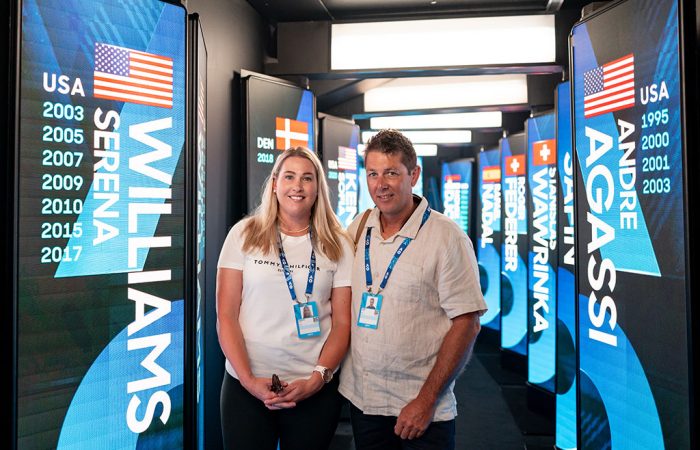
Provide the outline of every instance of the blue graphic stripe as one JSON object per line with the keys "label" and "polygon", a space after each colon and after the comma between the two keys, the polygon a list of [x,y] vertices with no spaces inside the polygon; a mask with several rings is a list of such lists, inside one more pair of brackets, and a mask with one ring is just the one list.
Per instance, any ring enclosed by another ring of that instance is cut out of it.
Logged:
{"label": "blue graphic stripe", "polygon": [[557,366],[564,373],[559,373],[557,377],[571,376],[570,380],[557,379],[556,414],[556,446],[561,449],[576,449],[577,443],[576,385],[577,381],[576,372],[576,360],[575,345],[576,341],[575,294],[575,281],[574,274],[568,269],[560,266],[558,270],[557,303],[558,326],[563,326],[564,330],[558,330],[559,334],[568,340],[572,345],[570,352],[563,353],[560,345],[557,352]]}
{"label": "blue graphic stripe", "polygon": [[518,269],[513,272],[503,272],[501,276],[506,276],[510,281],[512,288],[512,305],[508,314],[503,313],[502,318],[501,343],[503,348],[511,350],[523,355],[527,354],[526,340],[527,332],[527,269],[524,261],[518,255]]}
{"label": "blue graphic stripe", "polygon": [[[83,223],[83,236],[70,238],[68,247],[83,247],[80,261],[60,262],[55,277],[62,277],[114,273],[142,270],[149,251],[145,249],[138,251],[136,264],[129,266],[127,250],[130,238],[153,238],[161,214],[142,214],[138,216],[137,231],[129,231],[129,204],[144,203],[156,206],[166,203],[165,199],[151,199],[129,198],[129,187],[168,188],[172,186],[135,171],[130,166],[129,158],[154,152],[154,147],[130,137],[130,128],[168,118],[170,123],[156,126],[147,134],[167,147],[169,155],[147,165],[173,178],[184,145],[185,101],[185,50],[182,34],[184,23],[184,12],[181,8],[173,7],[164,8],[164,4],[159,3],[160,15],[148,14],[143,16],[155,21],[148,24],[149,42],[145,48],[143,42],[135,42],[138,33],[124,33],[129,36],[128,41],[115,43],[147,52],[172,58],[174,71],[173,98],[173,108],[169,109],[128,103],[103,101],[99,103],[103,111],[102,121],[110,106],[118,113],[121,108],[119,128],[114,131],[120,134],[121,147],[119,168],[114,172],[120,179],[119,200],[109,209],[118,217],[99,220],[116,230],[117,235],[103,242],[98,239],[102,231],[94,226],[95,214],[106,201],[93,198],[98,189],[93,183],[84,202],[84,208],[77,221]],[[92,94],[92,67],[94,55],[92,50],[86,57],[91,63],[81,71],[87,97]],[[112,18],[115,24],[130,20],[122,14],[117,16],[115,8],[115,14]],[[141,1],[133,7],[153,5],[152,1]],[[82,19],[86,23],[99,18],[86,17]],[[95,173],[109,173],[104,166]],[[111,259],[104,258],[104,254],[119,255]],[[87,136],[86,141],[92,143],[92,136]],[[86,117],[92,121],[92,111]]]}
{"label": "blue graphic stripe", "polygon": [[[528,339],[528,381],[542,386],[553,393],[554,387],[556,360],[556,274],[551,266],[548,266],[548,284],[549,294],[548,311],[541,307],[538,312],[549,326],[543,331],[539,332],[537,339]],[[536,301],[533,291],[534,285],[532,273],[529,274],[529,295],[534,297],[529,299],[528,315],[530,319],[529,325],[531,336],[535,325],[533,308]],[[534,265],[534,254],[530,252],[530,266]]]}
{"label": "blue graphic stripe", "polygon": [[[615,227],[615,239],[601,249],[601,257],[613,260],[618,271],[625,271],[656,276],[660,276],[660,270],[642,209],[638,201],[629,211],[634,213],[638,219],[637,229],[620,228],[621,212],[618,201],[612,208],[597,215],[602,221]],[[601,165],[611,168],[619,167],[620,152],[617,147],[620,135],[613,113],[608,113],[585,119],[583,113],[583,82],[574,82],[574,102],[576,125],[576,148],[583,180],[588,180],[591,174],[592,166],[587,166],[586,159],[594,149],[599,149],[609,142],[612,147],[606,153],[599,157],[593,165]],[[583,74],[599,65],[594,53],[585,24],[576,28],[575,41],[576,46],[575,53],[576,57],[574,75],[575,80],[582,80]],[[612,181],[612,189],[617,193],[623,191],[619,176],[613,176]],[[587,129],[589,133],[595,132],[595,138],[586,137]],[[597,141],[605,136],[610,139],[604,143]],[[592,189],[597,189],[600,185],[594,185]],[[634,253],[629,252],[634,249]]]}
{"label": "blue graphic stripe", "polygon": [[486,326],[493,329],[500,329],[500,257],[495,246],[490,244],[482,245],[481,239],[477,239],[477,244],[479,251],[479,259],[478,263],[487,275],[486,277],[487,285],[482,281],[482,287],[484,299],[487,305],[488,310],[480,319],[482,326]]}
{"label": "blue graphic stripe", "polygon": [[[626,448],[633,443],[636,449],[656,450],[665,448],[661,426],[655,400],[641,363],[631,343],[623,331],[621,326],[617,326],[611,333],[617,337],[618,346],[615,347],[587,338],[588,330],[597,328],[589,321],[588,306],[588,297],[579,296],[579,314],[581,339],[579,344],[581,370],[592,381],[599,393],[608,418],[611,435],[611,449]],[[604,319],[606,323],[611,319],[607,312]]]}
{"label": "blue graphic stripe", "polygon": [[[144,329],[129,336],[126,328],[120,331],[104,349],[85,374],[70,404],[62,425],[57,450],[107,448],[136,449],[139,434],[130,431],[126,423],[126,414],[129,403],[136,396],[141,401],[136,418],[143,419],[149,398],[157,391],[170,391],[172,396],[178,391],[182,392],[184,380],[184,300],[173,301],[170,313],[147,327],[148,334],[144,336]],[[129,340],[164,334],[170,335],[170,345],[156,358],[155,363],[170,375],[169,384],[131,393],[126,392],[128,383],[154,377],[153,373],[143,367],[142,363],[154,347],[132,350],[127,350]],[[153,423],[161,424],[157,414],[153,419]],[[171,411],[171,416],[182,412]]]}
{"label": "blue graphic stripe", "polygon": [[[517,214],[517,222],[516,247],[517,255],[508,250],[507,237],[505,232],[506,228],[502,226],[501,267],[502,284],[501,289],[501,309],[502,313],[501,322],[501,347],[522,355],[527,355],[527,329],[528,317],[527,308],[528,304],[527,283],[527,268],[526,261],[522,258],[527,258],[527,214]],[[518,178],[525,180],[524,176],[515,177],[506,175],[506,157],[514,155],[525,154],[525,148],[512,149],[508,139],[501,139],[501,191],[502,201],[501,216],[504,223],[506,219],[508,188],[506,181],[510,178]],[[515,263],[515,268],[510,267],[508,263]]]}
{"label": "blue graphic stripe", "polygon": [[[484,182],[483,177],[483,167],[501,167],[500,156],[500,150],[498,149],[489,150],[479,153],[478,166],[478,174],[479,192],[483,194],[484,190],[484,184],[489,184]],[[498,235],[500,240],[501,222],[501,205],[499,201],[498,204],[494,205],[495,209],[494,221],[491,223],[491,227]],[[489,183],[499,185],[499,200],[500,198],[500,186],[501,180]],[[483,196],[482,194],[479,198],[483,205]]]}
{"label": "blue graphic stripe", "polygon": [[[539,141],[555,139],[555,114],[545,114],[527,119],[527,145],[528,189],[530,210],[528,214],[530,235],[528,246],[528,316],[529,320],[528,359],[528,381],[554,393],[554,384],[556,368],[556,289],[557,283],[556,274],[557,258],[556,247],[557,242],[556,229],[556,197],[558,190],[556,183],[556,175],[551,175],[551,168],[555,167],[553,155],[549,155],[553,164],[545,165],[535,165],[534,144]],[[537,253],[543,251],[547,258],[546,271],[539,267]],[[550,150],[556,152],[556,148]]]}
{"label": "blue graphic stripe", "polygon": [[[601,258],[611,258],[618,270],[654,276],[666,275],[682,277],[684,260],[679,258],[661,268],[651,247],[651,240],[664,247],[659,256],[683,254],[682,189],[674,189],[682,184],[682,147],[678,98],[680,91],[677,60],[678,49],[677,2],[643,2],[635,8],[635,28],[647,30],[639,24],[653,24],[658,16],[668,19],[658,47],[639,47],[635,57],[635,86],[641,86],[635,108],[619,115],[626,119],[633,114],[637,120],[637,162],[660,153],[652,148],[644,148],[643,138],[656,131],[667,131],[671,140],[663,153],[668,158],[670,169],[661,174],[647,175],[637,166],[638,179],[635,186],[641,196],[637,213],[640,225],[637,239],[625,241],[627,230],[616,229],[616,239],[601,250]],[[617,339],[617,345],[607,345],[588,337],[589,330],[596,330],[589,317],[601,314],[600,305],[596,305],[588,312],[589,299],[581,294],[579,298],[579,315],[581,383],[581,430],[584,441],[596,447],[606,443],[613,448],[626,448],[633,443],[636,448],[665,448],[659,413],[647,372],[651,380],[682,375],[678,374],[664,374],[658,367],[642,365],[633,345],[644,345],[640,335],[626,336],[622,325],[637,319],[634,307],[645,308],[638,298],[615,297],[621,312],[614,321],[607,312],[599,320],[611,326],[611,335]],[[659,104],[653,105],[653,100],[645,107],[645,89],[665,79],[670,97],[662,103],[669,113],[668,127],[641,129],[645,112],[659,111]],[[588,64],[595,58],[586,26],[579,26],[573,32],[576,45],[574,80],[578,79],[579,65]],[[588,121],[579,123],[579,106],[577,101],[577,142],[587,142],[581,132],[583,123],[612,136],[614,144],[619,140],[611,117],[606,121]],[[657,175],[668,176],[674,188],[662,195],[649,195],[642,192],[643,181]],[[674,330],[675,326],[662,320],[656,328]],[[602,157],[603,164],[610,168],[616,167],[614,160]],[[660,404],[668,413],[671,399],[665,398]],[[617,223],[613,216],[602,218],[616,228]],[[629,277],[635,284],[644,281],[643,277]],[[664,423],[673,426],[674,418],[664,417]],[[659,10],[670,5],[669,17]],[[618,246],[611,252],[605,248],[614,244]],[[577,146],[578,150],[588,152],[588,147]],[[645,357],[654,351],[646,348]],[[590,176],[584,172],[584,180]],[[588,155],[582,154],[581,161]]]}
{"label": "blue graphic stripe", "polygon": [[[42,79],[42,72],[55,73],[59,71],[59,66],[53,46],[48,46],[43,43],[51,41],[40,10],[35,0],[25,0],[23,4],[22,60],[27,61],[35,61],[43,63],[40,68],[30,67],[22,67],[23,77],[23,83],[41,87]],[[26,55],[33,55],[27,58]]]}
{"label": "blue graphic stripe", "polygon": [[[670,2],[670,8],[664,27],[664,33],[659,41],[655,53],[658,57],[655,62],[653,79],[643,81],[649,84],[661,80],[665,81],[669,96],[668,100],[664,100],[664,104],[668,106],[669,119],[668,124],[664,127],[670,137],[666,151],[652,150],[646,151],[650,156],[661,153],[668,158],[669,169],[665,172],[671,180],[672,189],[664,195],[649,196],[645,199],[647,218],[654,240],[662,239],[665,253],[679,255],[684,253],[684,239],[664,239],[658,234],[660,229],[670,222],[674,230],[672,236],[683,236],[682,214],[683,208],[683,190],[675,187],[683,184],[683,145],[681,125],[681,82],[678,74],[680,70],[678,39],[678,15],[677,2]],[[677,258],[672,266],[664,267],[667,276],[683,276],[685,271],[683,258]],[[643,113],[659,110],[658,104],[650,102]],[[664,12],[649,7],[650,14],[661,14]]]}
{"label": "blue graphic stripe", "polygon": [[[573,170],[571,137],[570,90],[570,82],[560,83],[557,89],[557,138],[558,172],[560,184],[558,207],[569,205],[571,211],[567,213],[563,207],[558,213],[559,221],[558,228],[560,235],[558,246],[559,254],[557,278],[557,323],[558,329],[557,354],[557,385],[555,443],[558,448],[564,450],[577,448],[577,404],[576,393],[578,379],[576,375],[576,353],[575,280],[573,272],[573,261],[566,262],[567,251],[573,256],[574,246],[573,242],[565,243],[562,238],[564,227],[573,227],[573,172],[568,173],[567,168]],[[564,339],[569,346],[564,346]]]}
{"label": "blue graphic stripe", "polygon": [[308,148],[315,151],[315,145],[314,141],[315,135],[314,129],[315,125],[314,108],[314,102],[313,93],[307,90],[303,90],[296,119],[298,121],[302,121],[307,123],[309,132],[308,139]]}
{"label": "blue graphic stripe", "polygon": [[500,330],[501,324],[501,289],[500,282],[501,260],[500,252],[501,246],[501,189],[500,180],[485,182],[483,178],[484,167],[500,167],[500,150],[496,148],[478,153],[478,187],[479,195],[478,199],[479,219],[481,223],[477,224],[477,239],[476,256],[480,269],[483,273],[481,287],[488,310],[480,319],[481,325],[494,330]]}
{"label": "blue graphic stripe", "polygon": [[[465,234],[470,235],[469,224],[471,214],[471,193],[473,166],[472,160],[460,160],[442,164],[442,193],[444,214],[456,222]],[[452,175],[459,175],[459,180],[447,182],[446,178]]]}

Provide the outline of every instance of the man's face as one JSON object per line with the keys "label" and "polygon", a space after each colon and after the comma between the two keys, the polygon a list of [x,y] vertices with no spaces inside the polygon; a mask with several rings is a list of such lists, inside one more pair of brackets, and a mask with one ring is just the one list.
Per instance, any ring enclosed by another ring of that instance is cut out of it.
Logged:
{"label": "man's face", "polygon": [[368,189],[375,204],[385,216],[400,216],[408,210],[412,210],[412,188],[417,182],[421,169],[417,167],[410,173],[402,161],[400,153],[387,154],[377,151],[368,151],[365,156],[365,161]]}

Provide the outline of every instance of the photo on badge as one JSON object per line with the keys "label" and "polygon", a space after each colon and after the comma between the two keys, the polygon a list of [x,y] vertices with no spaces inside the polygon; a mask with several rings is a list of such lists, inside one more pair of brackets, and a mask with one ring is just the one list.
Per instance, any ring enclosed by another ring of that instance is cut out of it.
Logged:
{"label": "photo on badge", "polygon": [[294,305],[294,311],[298,334],[299,338],[305,338],[320,335],[320,323],[317,306],[316,302],[309,302],[307,303]]}
{"label": "photo on badge", "polygon": [[365,292],[362,297],[357,325],[363,327],[377,329],[379,318],[382,305],[382,296]]}

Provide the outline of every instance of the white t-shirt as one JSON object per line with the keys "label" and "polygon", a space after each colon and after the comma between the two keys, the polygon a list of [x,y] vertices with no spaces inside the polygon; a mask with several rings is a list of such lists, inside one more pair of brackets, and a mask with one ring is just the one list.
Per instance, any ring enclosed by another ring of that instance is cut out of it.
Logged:
{"label": "white t-shirt", "polygon": [[[239,319],[253,375],[257,377],[269,377],[274,373],[285,381],[309,377],[317,363],[322,348],[331,330],[331,288],[350,286],[354,253],[350,242],[343,238],[343,256],[336,264],[316,251],[316,274],[311,300],[316,302],[320,320],[321,336],[302,338],[298,336],[293,308],[295,304],[290,295],[278,255],[274,253],[265,255],[260,252],[246,253],[242,251],[243,240],[242,233],[246,219],[237,223],[228,234],[219,257],[218,268],[229,268],[243,271],[242,298]],[[282,234],[282,243],[292,276],[297,299],[304,301],[311,253],[311,244],[309,235],[294,237]],[[228,359],[225,368],[235,378],[239,378]]]}

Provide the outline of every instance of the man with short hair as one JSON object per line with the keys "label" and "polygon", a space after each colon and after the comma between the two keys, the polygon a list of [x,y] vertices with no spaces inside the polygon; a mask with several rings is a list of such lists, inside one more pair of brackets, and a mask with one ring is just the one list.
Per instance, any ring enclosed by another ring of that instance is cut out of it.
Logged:
{"label": "man with short hair", "polygon": [[[382,130],[366,143],[365,164],[369,192],[376,205],[367,218],[357,248],[352,275],[353,319],[351,348],[342,369],[339,391],[351,402],[351,417],[356,448],[360,450],[378,449],[454,449],[456,402],[453,392],[455,379],[467,362],[480,327],[479,318],[487,309],[480,289],[477,264],[471,242],[455,222],[428,207],[427,199],[412,195],[412,189],[420,175],[413,144],[397,130]],[[371,320],[358,313],[368,297],[377,297],[382,306],[378,316]],[[358,217],[349,228],[350,235],[355,236],[362,220]]]}

